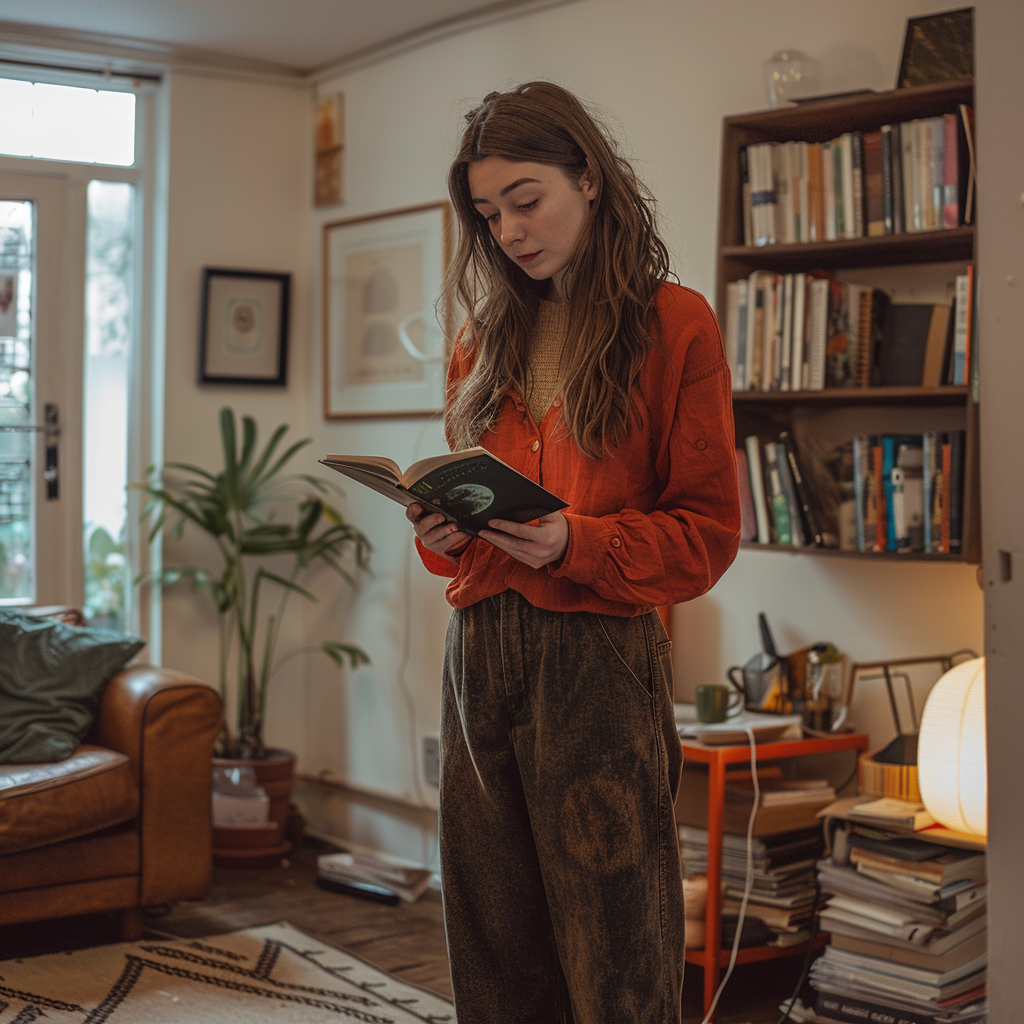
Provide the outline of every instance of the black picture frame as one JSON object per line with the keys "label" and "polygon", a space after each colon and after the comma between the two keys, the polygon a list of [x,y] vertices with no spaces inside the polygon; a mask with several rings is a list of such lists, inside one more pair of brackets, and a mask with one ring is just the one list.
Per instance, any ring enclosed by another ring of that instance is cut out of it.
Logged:
{"label": "black picture frame", "polygon": [[202,279],[198,361],[198,383],[205,383],[283,386],[287,385],[287,366],[291,273],[204,266]]}
{"label": "black picture frame", "polygon": [[915,18],[908,19],[896,87],[901,88],[973,79],[973,6]]}

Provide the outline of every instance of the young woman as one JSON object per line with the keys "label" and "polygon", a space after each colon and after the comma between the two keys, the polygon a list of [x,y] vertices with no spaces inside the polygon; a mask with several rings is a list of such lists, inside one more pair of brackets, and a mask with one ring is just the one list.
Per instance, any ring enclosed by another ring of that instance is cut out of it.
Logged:
{"label": "young woman", "polygon": [[682,759],[673,717],[670,645],[655,608],[707,593],[736,556],[740,521],[729,376],[716,320],[701,295],[669,282],[668,253],[655,228],[652,200],[608,136],[574,96],[549,82],[531,82],[505,93],[491,93],[470,115],[448,182],[461,233],[446,295],[470,312],[450,363],[446,431],[453,450],[479,444],[569,502],[568,509],[525,526],[496,520],[474,540],[415,505],[408,510],[427,569],[452,578],[446,593],[454,609],[447,639],[442,697],[441,862],[445,919],[458,1024],[659,1024],[679,1021],[684,949],[681,877],[673,809]]}

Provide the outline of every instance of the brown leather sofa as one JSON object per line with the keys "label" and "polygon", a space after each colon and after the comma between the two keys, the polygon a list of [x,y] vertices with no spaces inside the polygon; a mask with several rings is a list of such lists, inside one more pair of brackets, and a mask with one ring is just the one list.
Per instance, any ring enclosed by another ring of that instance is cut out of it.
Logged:
{"label": "brown leather sofa", "polygon": [[0,765],[0,925],[103,911],[122,911],[122,937],[129,939],[142,935],[142,907],[207,895],[212,879],[211,796],[212,748],[222,724],[222,704],[215,690],[194,678],[163,668],[132,666],[117,674],[107,687],[91,733],[73,756],[63,762],[39,765]]}

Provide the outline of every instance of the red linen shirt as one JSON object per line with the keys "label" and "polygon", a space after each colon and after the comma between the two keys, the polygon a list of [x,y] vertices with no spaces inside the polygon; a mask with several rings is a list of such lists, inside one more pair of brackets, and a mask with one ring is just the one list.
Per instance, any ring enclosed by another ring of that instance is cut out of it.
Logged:
{"label": "red linen shirt", "polygon": [[[535,606],[556,611],[589,611],[627,617],[646,613],[658,605],[680,603],[708,592],[732,562],[739,546],[740,516],[730,378],[717,321],[703,296],[687,288],[665,283],[656,300],[661,323],[661,347],[652,346],[632,395],[640,413],[617,448],[599,460],[584,455],[560,426],[561,400],[557,397],[538,426],[519,395],[510,391],[496,424],[478,443],[570,504],[564,513],[569,525],[568,545],[561,560],[535,570],[479,538],[471,540],[456,566],[416,542],[424,564],[433,574],[452,577],[445,594],[453,607],[464,607],[511,588]],[[472,345],[458,344],[449,366],[449,384],[459,382],[473,364]]]}

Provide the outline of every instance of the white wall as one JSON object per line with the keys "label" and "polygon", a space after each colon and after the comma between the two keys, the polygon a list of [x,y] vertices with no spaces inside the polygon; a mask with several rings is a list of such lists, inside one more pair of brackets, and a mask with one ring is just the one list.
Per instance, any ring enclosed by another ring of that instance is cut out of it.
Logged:
{"label": "white wall", "polygon": [[[343,91],[346,99],[346,204],[314,217],[312,256],[318,254],[321,223],[445,198],[445,173],[460,133],[463,113],[488,91],[533,78],[553,78],[600,106],[660,201],[662,221],[681,281],[709,295],[713,292],[721,120],[724,116],[766,106],[760,63],[779,47],[799,47],[823,62],[825,92],[894,86],[906,18],[931,11],[931,3],[870,1],[851,6],[801,0],[769,7],[739,0],[708,4],[648,0],[628,5],[611,0],[583,1],[462,34],[320,83],[321,92]],[[742,661],[758,647],[756,612],[767,612],[783,650],[827,638],[859,660],[941,652],[982,643],[982,601],[973,566],[905,564],[744,552],[712,594],[675,610],[676,660],[680,696],[700,681],[721,680],[726,666]],[[448,616],[440,581],[430,578],[415,561],[407,575],[408,532],[400,513],[372,494],[350,493],[349,508],[375,539],[377,580],[357,606],[354,634],[373,647],[374,663],[344,692],[317,681],[333,695],[330,715],[320,715],[325,703],[314,702],[304,764],[310,769],[417,800],[420,790],[408,751],[409,735],[436,730],[443,633]],[[354,422],[332,425],[314,415],[310,422],[320,450],[383,453],[403,464],[442,448],[437,424]],[[396,678],[398,643],[413,652],[405,671],[406,696]],[[864,718],[887,742],[888,713],[865,710]],[[319,364],[310,363],[310,394],[319,396]],[[414,608],[411,624],[403,617],[406,590]]]}
{"label": "white wall", "polygon": [[[170,76],[170,142],[165,406],[165,460],[195,463],[211,469],[221,464],[218,412],[224,404],[256,417],[264,441],[281,422],[292,424],[289,439],[307,435],[310,277],[307,236],[310,199],[310,103],[307,91],[293,87],[236,82],[215,78],[174,74]],[[208,266],[292,272],[291,337],[287,388],[197,384],[197,353],[202,267]],[[209,599],[182,583],[165,591],[163,609],[163,663],[215,683],[218,663],[215,618]],[[280,745],[301,749],[304,679],[300,668],[276,698],[269,739]],[[181,542],[165,543],[164,560],[167,566],[209,557],[209,549],[189,527]],[[301,609],[294,624],[301,633]]]}
{"label": "white wall", "polygon": [[1020,101],[1024,91],[1024,70],[1019,57],[1024,48],[1024,8],[1018,3],[986,0],[977,7],[976,56],[979,162],[978,265],[982,382],[981,428],[984,532],[987,710],[989,773],[989,957],[991,985],[990,1021],[994,1024],[1013,1024],[1020,1020],[1024,986],[1019,957],[1021,921],[1024,914],[1024,890],[1020,878],[1021,849],[1024,842],[1024,795],[1020,783],[1021,676],[1024,659],[1024,552],[1021,542],[1020,511],[1024,503],[1024,476],[1020,473],[1022,433],[1020,390],[1024,367],[1021,325],[1024,320],[1024,137],[1019,130]]}

